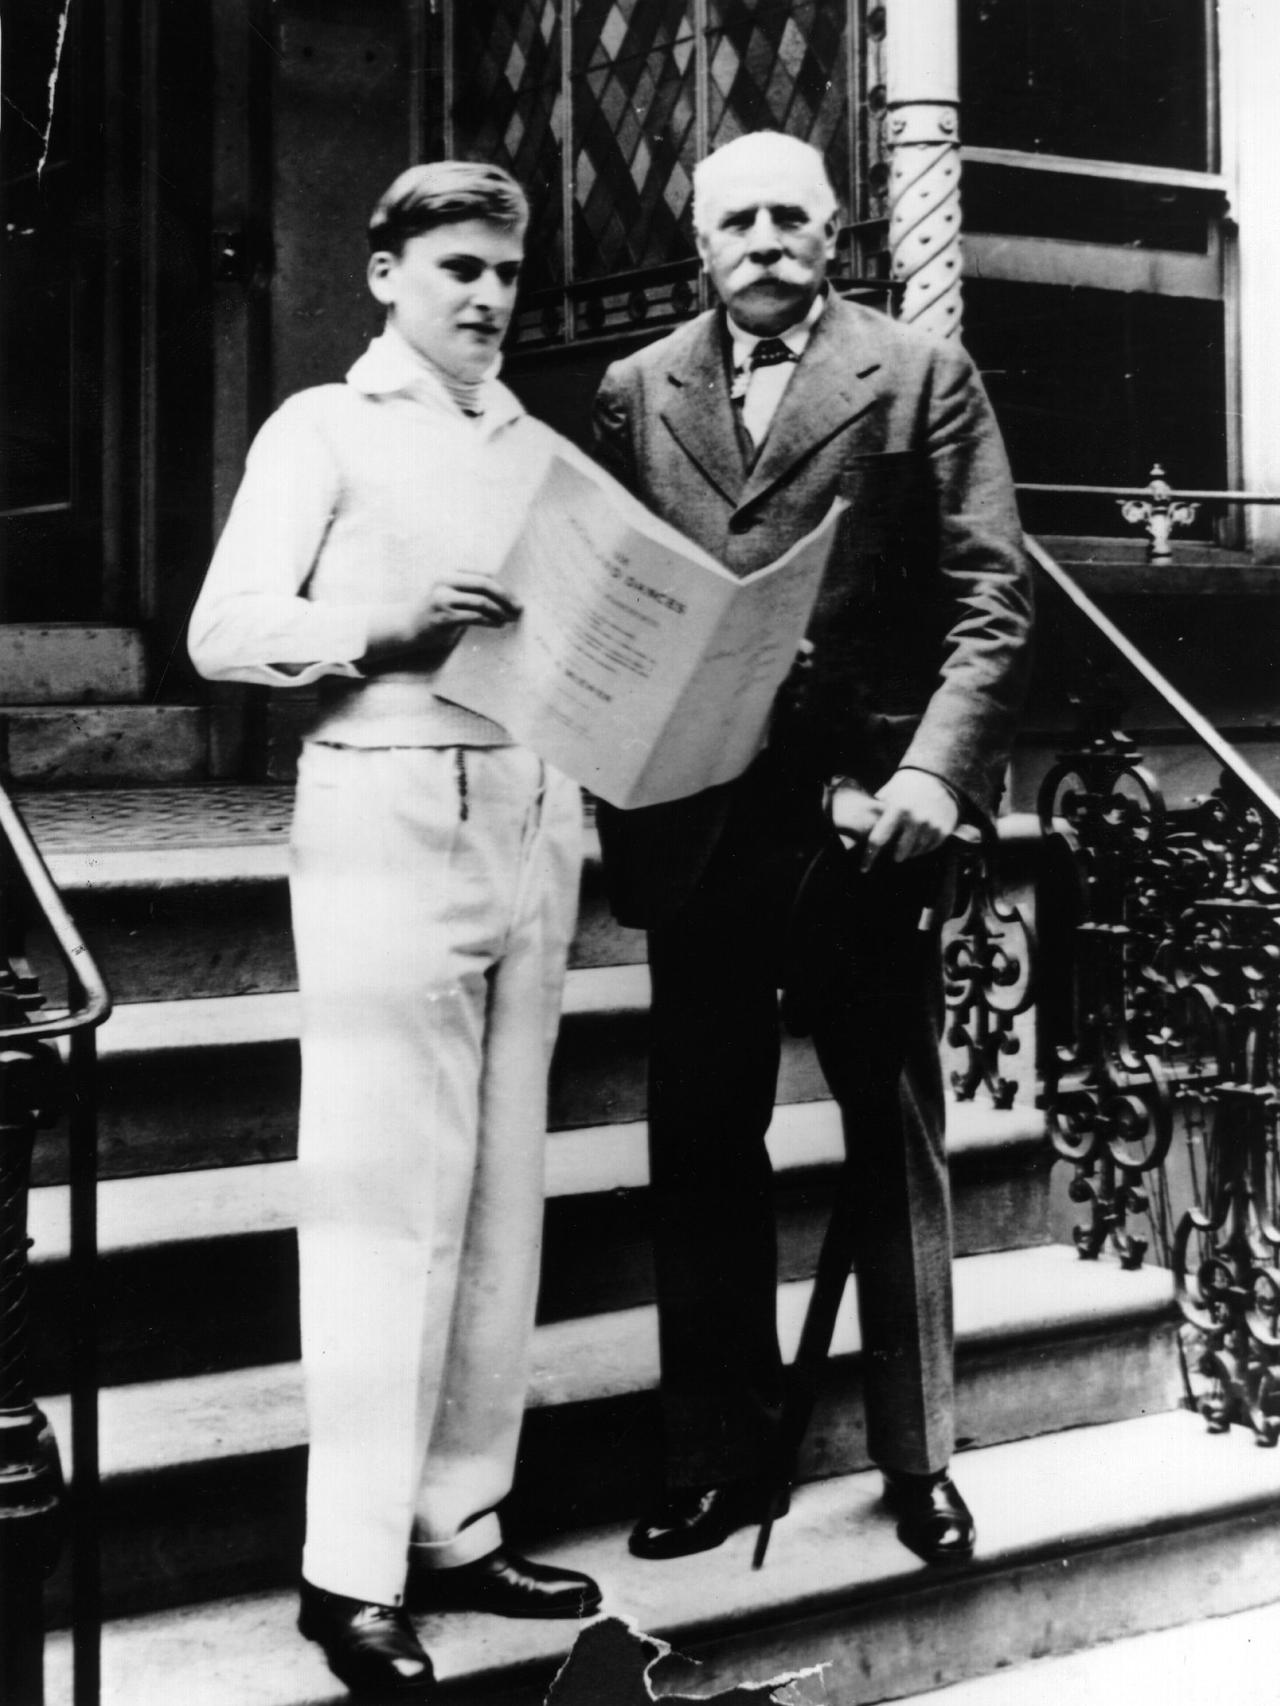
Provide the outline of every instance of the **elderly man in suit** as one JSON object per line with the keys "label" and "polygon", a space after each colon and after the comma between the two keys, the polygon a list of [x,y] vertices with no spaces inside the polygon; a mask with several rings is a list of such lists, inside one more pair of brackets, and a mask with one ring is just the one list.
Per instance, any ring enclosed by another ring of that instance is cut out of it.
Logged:
{"label": "elderly man in suit", "polygon": [[[949,839],[962,820],[980,821],[994,809],[1024,687],[1031,595],[1007,460],[981,382],[965,353],[838,298],[825,283],[837,231],[837,206],[819,153],[791,137],[759,132],[726,144],[695,172],[695,235],[720,306],[609,368],[596,401],[597,454],[640,498],[743,577],[766,564],[820,521],[837,495],[848,501],[798,669],[777,702],[766,749],[740,780],[665,806],[600,814],[606,868],[615,914],[648,931],[653,990],[649,1107],[667,1483],[630,1538],[634,1554],[659,1559],[710,1548],[763,1513],[762,1467],[779,1412],[782,1380],[776,1325],[776,1237],[767,1146],[780,1052],[778,991],[799,937],[826,957],[802,994],[823,1070],[842,1111],[853,1184],[868,1437],[902,1541],[929,1562],[968,1557],[975,1525],[948,1472],[953,1442],[953,1344],[949,1197],[939,1045],[942,1006],[936,920]],[[823,882],[801,882],[825,846]]]}

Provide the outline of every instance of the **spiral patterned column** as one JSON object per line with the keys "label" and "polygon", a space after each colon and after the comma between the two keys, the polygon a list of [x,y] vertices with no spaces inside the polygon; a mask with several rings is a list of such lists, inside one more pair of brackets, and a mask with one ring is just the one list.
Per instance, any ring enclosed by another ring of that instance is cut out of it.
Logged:
{"label": "spiral patterned column", "polygon": [[958,0],[888,0],[884,10],[886,70],[886,136],[890,157],[889,192],[889,242],[892,276],[903,288],[899,318],[943,338],[958,337],[961,327],[959,56]]}
{"label": "spiral patterned column", "polygon": [[891,150],[889,238],[893,278],[904,285],[899,318],[941,337],[957,337],[961,328],[960,165],[957,110],[951,103],[919,102],[890,111],[887,126]]}

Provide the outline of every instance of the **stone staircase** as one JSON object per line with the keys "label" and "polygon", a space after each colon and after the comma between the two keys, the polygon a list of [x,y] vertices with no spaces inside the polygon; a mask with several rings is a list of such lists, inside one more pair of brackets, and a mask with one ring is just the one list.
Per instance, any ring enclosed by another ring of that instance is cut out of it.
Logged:
{"label": "stone staircase", "polygon": [[0,624],[0,772],[17,788],[102,788],[191,783],[207,780],[227,714],[219,705],[156,703],[148,692],[149,668],[143,636],[138,628],[105,624],[54,622]]}
{"label": "stone staircase", "polygon": [[[953,1109],[960,1482],[979,1516],[980,1553],[963,1571],[927,1571],[897,1543],[864,1449],[856,1314],[851,1284],[791,1515],[778,1526],[764,1570],[751,1572],[749,1533],[711,1555],[652,1566],[627,1556],[625,1530],[656,1474],[659,1420],[643,1118],[646,985],[642,938],[608,919],[596,858],[589,859],[553,1085],[546,1251],[532,1389],[510,1527],[532,1549],[595,1569],[616,1612],[700,1662],[698,1692],[811,1664],[830,1667],[804,1698],[854,1704],[910,1695],[1041,1656],[1270,1600],[1280,1557],[1280,1462],[1239,1435],[1213,1440],[1182,1411],[1168,1275],[1081,1262],[1055,1242],[1048,1147],[1031,1096],[1030,1029],[1023,1032],[1021,1104],[1003,1114],[980,1102]],[[292,1631],[304,1460],[292,1226],[296,1021],[284,875],[289,793],[281,788],[156,788],[30,793],[25,814],[121,1003],[101,1035],[101,1317],[105,1700],[112,1706],[316,1706],[343,1698],[320,1656]],[[839,1125],[807,1043],[787,1043],[772,1139],[780,1230],[779,1324],[789,1353],[797,1339],[840,1147]],[[459,1615],[424,1626],[449,1698],[514,1706],[542,1700],[577,1631]],[[31,1212],[37,1387],[67,1453],[67,1160],[56,1131],[40,1144]],[[1006,840],[1006,887],[1023,901],[1034,840],[1015,822]],[[51,1634],[46,1665],[51,1706],[70,1701],[69,1637]],[[66,1622],[66,1564],[48,1586],[50,1622]],[[692,1688],[692,1674],[667,1661],[662,1689]]]}

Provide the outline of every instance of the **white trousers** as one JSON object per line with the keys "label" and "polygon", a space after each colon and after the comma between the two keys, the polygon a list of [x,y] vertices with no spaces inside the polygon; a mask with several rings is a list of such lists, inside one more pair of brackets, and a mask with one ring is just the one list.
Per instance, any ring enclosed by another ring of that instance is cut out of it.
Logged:
{"label": "white trousers", "polygon": [[539,1272],[548,1073],[578,895],[581,802],[577,787],[520,747],[359,749],[308,743],[301,759],[292,841],[291,895],[302,1007],[299,1234],[302,1340],[310,1445],[303,1575],[314,1585],[365,1601],[401,1603],[409,1548],[426,1567],[452,1567],[484,1556],[501,1542],[495,1507],[510,1488],[523,1411]]}

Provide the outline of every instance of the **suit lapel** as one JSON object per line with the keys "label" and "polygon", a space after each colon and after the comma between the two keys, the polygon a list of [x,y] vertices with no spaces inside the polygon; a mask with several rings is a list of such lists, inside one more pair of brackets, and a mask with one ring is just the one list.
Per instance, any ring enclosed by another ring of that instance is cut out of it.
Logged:
{"label": "suit lapel", "polygon": [[720,316],[714,312],[693,325],[691,347],[673,352],[667,371],[667,398],[660,412],[662,421],[688,457],[731,505],[737,505],[745,474],[730,397],[721,340]]}
{"label": "suit lapel", "polygon": [[832,296],[818,321],[812,337],[782,397],[759,456],[738,501],[741,508],[761,497],[787,476],[792,468],[870,407],[878,392],[874,377],[883,363],[879,340],[854,321],[842,302]]}

